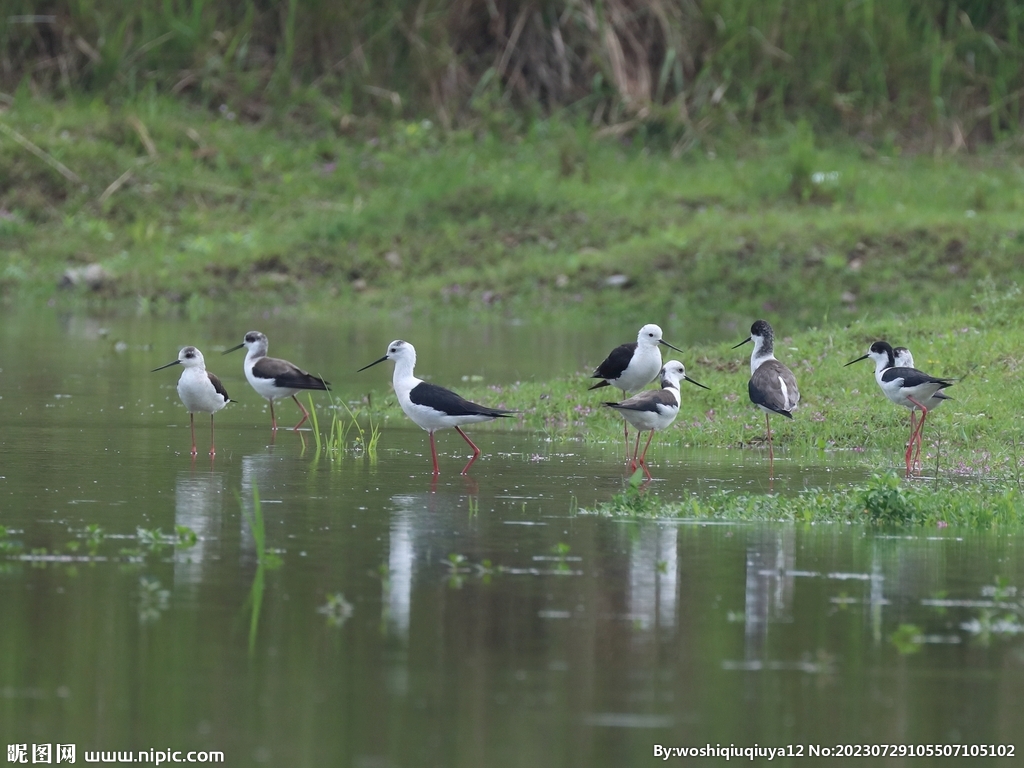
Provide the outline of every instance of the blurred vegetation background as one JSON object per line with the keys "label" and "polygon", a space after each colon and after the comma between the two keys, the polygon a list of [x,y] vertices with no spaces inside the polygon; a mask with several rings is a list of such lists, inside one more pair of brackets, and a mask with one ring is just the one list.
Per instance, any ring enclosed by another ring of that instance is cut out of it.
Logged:
{"label": "blurred vegetation background", "polygon": [[440,0],[159,0],[5,0],[0,18],[0,90],[8,100],[20,89],[57,96],[92,93],[112,102],[129,101],[147,93],[172,94],[255,121],[279,116],[329,118],[342,131],[355,119],[430,118],[445,128],[483,127],[501,131],[522,131],[535,117],[567,113],[613,135],[641,134],[646,142],[656,138],[680,151],[710,141],[724,129],[763,130],[803,119],[817,132],[839,132],[915,146],[965,146],[1006,138],[1020,130],[1023,86],[1021,26],[1024,4],[1011,0]]}

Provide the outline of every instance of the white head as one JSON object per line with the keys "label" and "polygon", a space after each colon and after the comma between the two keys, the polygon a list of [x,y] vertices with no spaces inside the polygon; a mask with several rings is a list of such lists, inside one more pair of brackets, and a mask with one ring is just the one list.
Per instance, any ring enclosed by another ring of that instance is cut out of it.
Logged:
{"label": "white head", "polygon": [[191,368],[196,367],[201,368],[205,368],[205,363],[203,355],[199,349],[193,346],[186,346],[179,351],[178,362],[186,368]]}
{"label": "white head", "polygon": [[396,369],[400,366],[410,370],[415,366],[416,358],[416,354],[415,349],[412,344],[402,340],[394,340],[388,346],[387,352],[384,356],[370,364],[358,370],[361,371],[388,360],[393,360],[396,364]]}
{"label": "white head", "polygon": [[657,324],[647,324],[642,327],[638,333],[637,340],[638,345],[642,347],[656,347],[660,344],[677,351],[683,351],[663,340],[663,331]]}
{"label": "white head", "polygon": [[670,386],[678,389],[680,381],[686,377],[684,365],[678,361],[673,360],[666,362],[659,373],[660,385],[663,389]]}
{"label": "white head", "polygon": [[692,379],[686,375],[684,366],[680,361],[672,360],[665,363],[661,370],[659,376],[661,389],[669,387],[678,389],[681,381],[685,380],[705,389],[709,388]]}
{"label": "white head", "polygon": [[637,340],[638,345],[651,346],[655,346],[662,341],[663,333],[662,329],[657,324],[645,324],[638,333]]}
{"label": "white head", "polygon": [[153,370],[156,371],[176,365],[181,365],[186,368],[198,368],[205,371],[205,362],[202,353],[195,346],[186,346],[179,351],[178,358],[172,362]]}
{"label": "white head", "polygon": [[250,331],[245,334],[243,342],[225,351],[224,354],[240,349],[243,347],[247,348],[249,354],[253,354],[259,356],[266,356],[268,348],[268,339],[263,333],[256,331]]}
{"label": "white head", "polygon": [[914,359],[912,354],[908,348],[904,347],[897,347],[893,350],[895,365],[895,367],[901,367],[914,368]]}

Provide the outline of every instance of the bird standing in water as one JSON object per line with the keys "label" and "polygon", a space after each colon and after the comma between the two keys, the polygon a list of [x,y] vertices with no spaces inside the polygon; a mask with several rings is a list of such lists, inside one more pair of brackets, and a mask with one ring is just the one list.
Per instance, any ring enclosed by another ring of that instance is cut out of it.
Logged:
{"label": "bird standing in water", "polygon": [[192,444],[191,453],[194,457],[197,453],[195,436],[194,417],[195,412],[209,413],[211,417],[211,440],[210,455],[215,456],[214,423],[214,414],[225,407],[230,399],[219,378],[206,370],[204,358],[201,352],[194,346],[186,346],[180,350],[177,359],[154,370],[154,372],[176,365],[185,366],[177,385],[177,391],[180,399],[189,412]]}
{"label": "bird standing in water", "polygon": [[[608,386],[613,386],[621,390],[624,398],[643,389],[658,376],[662,366],[660,344],[677,351],[683,351],[663,340],[663,331],[657,324],[647,324],[639,330],[636,342],[630,342],[617,346],[595,370],[591,377],[603,380],[588,388],[588,391]],[[624,424],[624,436],[627,460],[629,456],[628,445],[628,420]]]}
{"label": "bird standing in water", "polygon": [[[639,463],[649,480],[651,475],[645,461],[646,454],[651,442],[655,430],[664,430],[672,424],[678,413],[681,399],[679,385],[681,380],[685,380],[704,389],[709,388],[686,376],[684,365],[678,361],[673,360],[666,363],[661,370],[660,375],[661,388],[656,390],[646,390],[618,403],[606,402],[605,405],[616,410],[623,418],[637,429],[637,437],[630,468],[635,471]],[[640,437],[643,430],[649,430],[650,434],[643,453],[637,458]]]}
{"label": "bird standing in water", "polygon": [[432,455],[434,476],[439,474],[438,462],[434,432],[439,429],[453,427],[473,450],[473,455],[460,473],[465,475],[480,455],[480,450],[461,429],[462,425],[488,421],[513,415],[513,411],[491,408],[471,402],[448,389],[416,378],[414,374],[416,359],[415,348],[410,343],[400,340],[390,342],[386,355],[358,370],[362,371],[388,360],[394,361],[393,386],[403,411],[415,423],[428,432]]}
{"label": "bird standing in water", "polygon": [[328,382],[301,369],[289,361],[268,357],[268,339],[262,332],[250,331],[245,336],[242,343],[225,351],[224,355],[246,346],[248,351],[243,364],[243,368],[248,381],[255,391],[269,402],[272,420],[272,430],[277,429],[273,400],[292,397],[304,416],[294,428],[295,432],[309,419],[309,413],[297,398],[297,393],[302,390],[326,390],[331,386]]}

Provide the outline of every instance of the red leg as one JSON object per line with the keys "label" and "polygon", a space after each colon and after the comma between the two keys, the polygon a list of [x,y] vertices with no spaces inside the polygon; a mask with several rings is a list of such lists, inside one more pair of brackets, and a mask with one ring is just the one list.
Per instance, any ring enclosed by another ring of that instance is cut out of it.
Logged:
{"label": "red leg", "polygon": [[[919,473],[920,471],[920,459],[921,443],[922,437],[920,431],[918,431],[918,438],[916,442],[916,448],[912,464],[912,468]],[[922,416],[921,422],[923,423],[924,417]]]}
{"label": "red leg", "polygon": [[481,453],[479,449],[457,425],[455,429],[472,448],[474,453],[471,459],[463,469],[461,474],[465,475],[471,466],[477,459]]}
{"label": "red leg", "polygon": [[647,442],[645,445],[645,449],[639,460],[639,464],[644,470],[645,474],[648,479],[653,479],[645,462],[646,454],[654,434],[654,430],[652,428]]}
{"label": "red leg", "polygon": [[908,398],[912,403],[920,408],[922,414],[919,422],[917,426],[916,437],[917,448],[916,449],[916,456],[914,460],[915,464],[919,457],[923,431],[923,427],[927,416],[928,410],[925,406],[912,398],[908,396]]}
{"label": "red leg", "polygon": [[293,431],[298,431],[301,426],[308,420],[309,416],[308,412],[294,394],[293,399],[302,412],[303,416],[302,420],[293,428]]}
{"label": "red leg", "polygon": [[194,420],[194,413],[190,413],[190,422],[192,442],[191,455],[195,456],[197,452],[195,437]]}
{"label": "red leg", "polygon": [[[624,440],[626,456],[626,460],[629,461],[630,457],[628,443],[628,422],[624,421]],[[626,399],[628,395],[625,390],[621,390],[622,392],[622,400]],[[634,450],[634,458],[636,453]],[[635,471],[635,464],[633,468]]]}
{"label": "red leg", "polygon": [[433,474],[436,478],[439,472],[435,440],[433,431],[429,431],[429,437],[432,454],[433,468]]}
{"label": "red leg", "polygon": [[905,453],[905,465],[906,477],[910,477],[911,471],[910,463],[915,442],[916,429],[912,429],[910,439],[907,445]]}
{"label": "red leg", "polygon": [[214,456],[215,454],[214,424],[214,416],[211,412],[211,439],[210,456]]}
{"label": "red leg", "polygon": [[270,405],[270,408],[272,420],[272,430],[276,431],[277,427],[276,422],[276,418],[274,408],[273,399],[269,397],[268,401]]}
{"label": "red leg", "polygon": [[770,474],[774,475],[773,474],[773,449],[772,436],[770,426],[770,422],[767,413],[765,414],[769,448],[770,468]]}
{"label": "red leg", "polygon": [[[641,431],[638,429],[634,450],[630,464],[631,471],[636,471],[638,464],[639,442],[641,435]],[[629,458],[628,447],[628,441],[627,444],[627,458]]]}

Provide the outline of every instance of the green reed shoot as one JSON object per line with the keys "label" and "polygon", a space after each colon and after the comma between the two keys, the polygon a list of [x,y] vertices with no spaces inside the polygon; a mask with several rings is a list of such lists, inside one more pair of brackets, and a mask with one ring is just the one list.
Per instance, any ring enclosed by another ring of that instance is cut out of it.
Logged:
{"label": "green reed shoot", "polygon": [[318,416],[314,406],[312,394],[308,394],[310,417],[311,424],[315,441],[317,454],[321,453],[322,445],[322,441],[319,426]]}
{"label": "green reed shoot", "polygon": [[265,585],[265,571],[276,569],[284,563],[276,553],[268,552],[266,545],[266,529],[257,485],[253,483],[252,492],[253,504],[251,512],[247,511],[239,498],[243,513],[250,526],[256,548],[257,566],[250,592],[243,607],[251,608],[248,637],[248,648],[251,656],[254,650]]}

